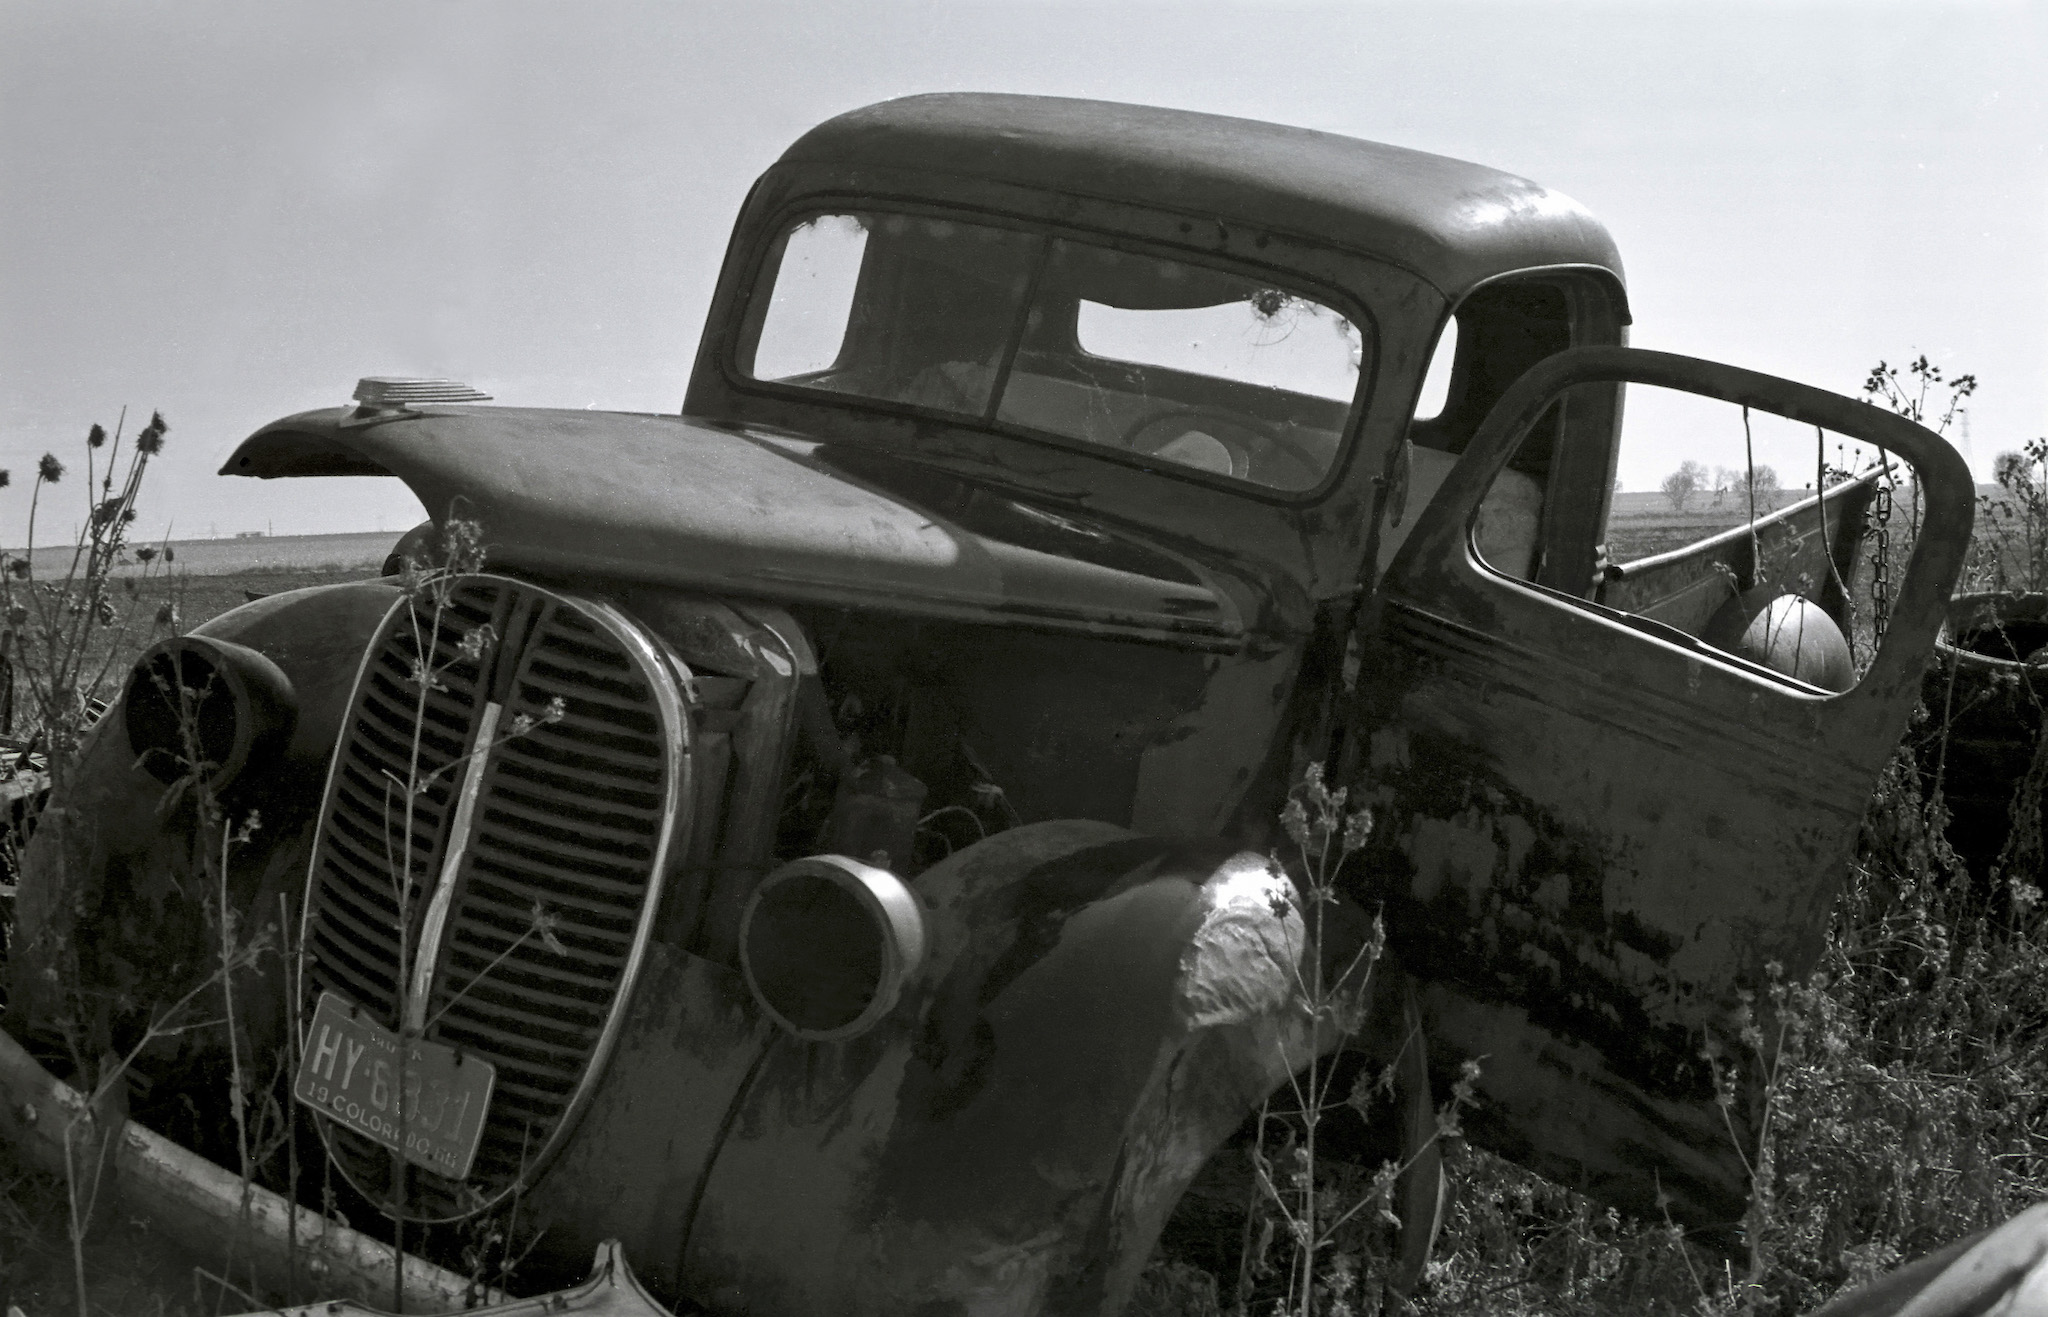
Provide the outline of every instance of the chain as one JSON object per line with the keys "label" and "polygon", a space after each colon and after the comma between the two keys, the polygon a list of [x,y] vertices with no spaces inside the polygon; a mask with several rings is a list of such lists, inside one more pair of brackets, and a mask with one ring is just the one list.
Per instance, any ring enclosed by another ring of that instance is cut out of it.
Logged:
{"label": "chain", "polygon": [[1873,555],[1871,593],[1873,605],[1873,630],[1875,639],[1882,640],[1887,626],[1891,593],[1889,573],[1890,538],[1888,524],[1894,507],[1890,480],[1878,482],[1874,490],[1872,517],[1876,530]]}

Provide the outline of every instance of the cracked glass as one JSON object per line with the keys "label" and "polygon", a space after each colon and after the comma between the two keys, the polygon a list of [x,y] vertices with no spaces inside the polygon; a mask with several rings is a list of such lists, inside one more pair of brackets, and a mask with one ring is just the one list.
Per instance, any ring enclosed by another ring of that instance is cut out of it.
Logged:
{"label": "cracked glass", "polygon": [[783,234],[756,297],[759,331],[741,355],[742,370],[759,380],[924,409],[1107,450],[1145,464],[1195,470],[1281,491],[1318,486],[1335,461],[1359,387],[1368,334],[1355,319],[1304,293],[1245,275],[1180,260],[1006,227],[900,213],[862,212],[807,217]]}

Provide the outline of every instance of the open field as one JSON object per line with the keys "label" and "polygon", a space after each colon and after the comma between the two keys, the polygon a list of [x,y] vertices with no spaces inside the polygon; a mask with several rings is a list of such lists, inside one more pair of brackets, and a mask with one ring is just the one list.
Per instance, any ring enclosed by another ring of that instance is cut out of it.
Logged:
{"label": "open field", "polygon": [[[1612,500],[1607,532],[1610,558],[1622,564],[1691,544],[1744,523],[1748,513],[1746,502],[1737,494],[1726,494],[1717,504],[1711,495],[1696,495],[1685,512],[1674,511],[1667,496],[1657,491],[1616,492]],[[1759,518],[1811,496],[1811,489],[1782,491],[1770,504],[1760,502],[1757,511]],[[1980,485],[1975,488],[1980,498],[1998,499],[2004,495],[1997,485]]]}
{"label": "open field", "polygon": [[251,599],[290,590],[362,578],[377,575],[377,565],[344,568],[258,568],[214,575],[182,571],[168,577],[151,577],[138,588],[138,609],[152,612],[165,601],[175,605],[180,629],[189,629]]}
{"label": "open field", "polygon": [[[1612,499],[1607,531],[1609,557],[1617,563],[1630,562],[1695,543],[1721,531],[1743,524],[1749,514],[1746,502],[1731,493],[1717,502],[1709,495],[1696,496],[1686,512],[1674,511],[1666,495],[1656,492],[1618,492]],[[1810,491],[1781,494],[1775,503],[1758,505],[1757,516],[1765,516]]]}
{"label": "open field", "polygon": [[[375,531],[333,535],[236,537],[224,539],[170,541],[165,545],[131,545],[127,562],[115,568],[116,576],[160,572],[161,565],[144,565],[136,559],[136,548],[170,549],[175,570],[186,575],[209,576],[257,572],[377,570],[402,532]],[[70,546],[45,546],[36,550],[31,561],[38,579],[51,580],[64,573],[74,552]]]}
{"label": "open field", "polygon": [[[398,537],[388,532],[362,534],[172,542],[169,564],[160,552],[149,563],[139,562],[132,550],[113,572],[110,587],[116,618],[112,625],[95,633],[87,674],[103,673],[112,688],[99,691],[104,699],[116,694],[122,670],[154,640],[173,631],[187,631],[250,600],[291,590],[375,576]],[[47,548],[37,551],[33,561],[38,580],[62,580],[70,565],[71,551]]]}

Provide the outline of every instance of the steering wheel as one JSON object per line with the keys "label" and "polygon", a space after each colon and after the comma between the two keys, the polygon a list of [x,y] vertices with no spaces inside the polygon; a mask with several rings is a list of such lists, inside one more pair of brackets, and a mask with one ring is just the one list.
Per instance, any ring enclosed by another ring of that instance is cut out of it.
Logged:
{"label": "steering wheel", "polygon": [[1307,489],[1320,480],[1327,462],[1276,426],[1247,419],[1238,414],[1215,407],[1188,407],[1162,412],[1143,418],[1124,433],[1120,443],[1131,451],[1278,488]]}

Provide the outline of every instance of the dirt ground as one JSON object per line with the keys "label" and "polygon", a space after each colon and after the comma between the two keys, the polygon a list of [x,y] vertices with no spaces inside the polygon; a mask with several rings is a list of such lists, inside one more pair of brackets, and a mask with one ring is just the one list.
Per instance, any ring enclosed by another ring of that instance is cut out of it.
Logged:
{"label": "dirt ground", "polygon": [[[252,1305],[210,1283],[184,1256],[142,1223],[115,1209],[94,1223],[84,1250],[83,1267],[89,1299],[87,1313],[143,1317],[212,1317],[216,1314],[246,1312]],[[10,1304],[27,1317],[56,1317],[79,1312],[74,1285],[74,1262],[66,1230],[68,1199],[62,1180],[24,1170],[14,1160],[10,1149],[0,1144],[0,1311]]]}

